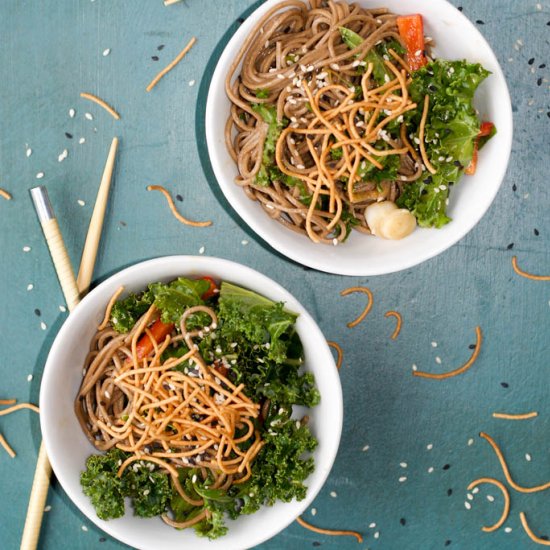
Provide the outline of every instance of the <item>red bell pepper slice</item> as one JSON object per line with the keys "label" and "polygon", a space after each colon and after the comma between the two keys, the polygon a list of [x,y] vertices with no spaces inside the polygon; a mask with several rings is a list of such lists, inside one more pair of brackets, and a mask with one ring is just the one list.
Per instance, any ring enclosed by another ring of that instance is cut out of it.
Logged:
{"label": "red bell pepper slice", "polygon": [[477,167],[479,148],[479,138],[486,137],[490,136],[494,129],[494,124],[491,122],[483,121],[480,127],[480,130],[476,138],[474,143],[474,147],[472,159],[470,164],[465,170],[465,174],[470,175],[475,174]]}
{"label": "red bell pepper slice", "polygon": [[397,24],[399,33],[405,44],[407,52],[407,61],[411,71],[415,71],[427,64],[427,60],[424,52],[425,48],[424,32],[423,27],[423,20],[421,14],[414,14],[410,15],[402,16],[397,17]]}

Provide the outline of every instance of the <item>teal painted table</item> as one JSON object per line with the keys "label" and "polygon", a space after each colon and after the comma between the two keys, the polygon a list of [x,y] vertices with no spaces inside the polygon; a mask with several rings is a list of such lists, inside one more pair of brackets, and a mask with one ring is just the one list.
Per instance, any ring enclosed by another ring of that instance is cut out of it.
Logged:
{"label": "teal painted table", "polygon": [[[345,402],[345,422],[341,448],[328,482],[305,517],[320,526],[359,530],[366,539],[361,546],[352,538],[332,538],[312,533],[294,524],[262,548],[384,548],[388,549],[485,548],[514,549],[535,547],[521,529],[518,513],[525,510],[536,533],[550,535],[550,491],[528,495],[511,492],[512,510],[505,527],[494,533],[483,533],[480,526],[494,523],[502,511],[502,497],[496,488],[483,485],[470,501],[465,487],[480,475],[505,479],[491,448],[477,434],[483,429],[502,445],[515,479],[528,486],[550,479],[549,427],[550,283],[522,279],[512,272],[511,257],[516,253],[523,268],[550,274],[549,219],[550,112],[549,79],[550,2],[530,0],[454,0],[490,41],[505,71],[514,103],[515,137],[509,172],[491,209],[478,226],[454,248],[414,269],[390,276],[352,279],[308,271],[275,253],[243,225],[220,194],[207,159],[203,122],[208,83],[222,47],[255,3],[251,0],[190,0],[168,8],[159,0],[107,1],[3,0],[0,7],[0,186],[14,194],[11,203],[0,198],[0,396],[37,402],[43,365],[50,345],[67,315],[59,310],[63,299],[27,190],[40,182],[48,187],[73,263],[77,267],[108,147],[115,134],[122,142],[94,282],[138,260],[169,254],[204,254],[231,258],[267,273],[297,296],[316,318],[328,339],[339,342],[346,352],[341,373]],[[15,460],[0,451],[0,547],[18,548],[40,439],[38,419],[34,413],[20,412],[0,419],[0,430],[18,452]],[[53,480],[39,546],[43,549],[122,548],[80,514]],[[461,365],[470,354],[476,324],[483,328],[485,339],[479,359],[467,374],[442,382],[413,378],[412,365],[437,372]],[[164,184],[183,197],[182,211],[199,219],[213,219],[213,228],[198,229],[182,226],[168,214],[163,198],[146,192],[147,184]],[[374,292],[374,306],[367,320],[351,331],[345,325],[363,307],[359,297],[341,298],[339,291],[353,284],[367,285]],[[182,49],[192,34],[199,40],[189,57],[150,94],[144,92],[148,81]],[[113,103],[123,116],[118,123],[98,107],[79,98],[80,91],[93,91]],[[494,411],[520,412],[538,410],[539,418],[518,423],[491,418]],[[392,308],[403,313],[403,329],[396,341],[389,339],[395,324],[383,314]]]}

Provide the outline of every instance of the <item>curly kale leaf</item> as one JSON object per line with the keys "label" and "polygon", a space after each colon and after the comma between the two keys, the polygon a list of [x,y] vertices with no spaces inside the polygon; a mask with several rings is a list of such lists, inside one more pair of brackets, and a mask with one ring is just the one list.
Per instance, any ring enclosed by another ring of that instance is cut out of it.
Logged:
{"label": "curly kale leaf", "polygon": [[129,455],[121,450],[115,448],[102,455],[91,455],[86,462],[86,470],[81,473],[81,484],[84,492],[90,499],[99,518],[105,520],[121,517],[125,514],[124,497],[131,497],[135,515],[143,517],[152,517],[160,514],[165,511],[171,495],[171,489],[167,474],[156,469],[156,466],[143,462],[135,463],[125,469],[121,477],[116,476],[119,468]]}
{"label": "curly kale leaf", "polygon": [[117,449],[113,449],[104,455],[91,455],[86,462],[86,470],[81,473],[80,481],[84,494],[90,498],[91,502],[94,507],[99,518],[103,520],[118,518],[123,516],[125,512],[124,502],[125,492],[123,481],[117,477],[117,472],[120,465],[126,458],[127,454]]}
{"label": "curly kale leaf", "polygon": [[116,331],[120,333],[124,333],[129,332],[136,322],[150,307],[155,299],[153,295],[150,291],[146,291],[138,294],[131,294],[125,299],[117,301],[112,307],[110,320],[111,324]]}

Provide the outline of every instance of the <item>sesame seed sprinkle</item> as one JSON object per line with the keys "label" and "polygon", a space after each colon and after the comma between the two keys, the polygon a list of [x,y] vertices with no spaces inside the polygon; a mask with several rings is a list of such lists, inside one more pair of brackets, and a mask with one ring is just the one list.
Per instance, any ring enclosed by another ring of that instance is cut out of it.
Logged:
{"label": "sesame seed sprinkle", "polygon": [[25,246],[22,248],[23,252],[29,252],[31,251],[31,247],[27,246]]}
{"label": "sesame seed sprinkle", "polygon": [[45,505],[44,512],[48,512],[51,511],[51,507],[52,509],[51,505],[47,505],[46,507]]}
{"label": "sesame seed sprinkle", "polygon": [[77,202],[80,206],[85,206],[85,201],[81,200],[83,199],[78,199]]}
{"label": "sesame seed sprinkle", "polygon": [[32,283],[29,283],[27,286],[27,291],[29,291],[33,290],[34,286]]}
{"label": "sesame seed sprinkle", "polygon": [[472,509],[471,508],[471,504],[469,502],[465,501],[464,504],[465,508],[468,510]]}
{"label": "sesame seed sprinkle", "polygon": [[85,112],[85,117],[86,119],[91,121],[92,119],[93,121],[93,116],[92,114],[87,112],[86,114]]}
{"label": "sesame seed sprinkle", "polygon": [[507,533],[508,533],[512,532],[512,528],[511,527],[507,527],[503,530]]}
{"label": "sesame seed sprinkle", "polygon": [[431,443],[427,445],[426,448],[428,450],[432,450],[433,448],[433,444]]}
{"label": "sesame seed sprinkle", "polygon": [[70,118],[74,118],[76,114],[76,112],[74,108],[70,108],[68,113]]}
{"label": "sesame seed sprinkle", "polygon": [[86,140],[84,139],[86,138],[82,137],[79,140],[79,144],[84,144]]}
{"label": "sesame seed sprinkle", "polygon": [[532,459],[531,455],[528,453],[525,454],[525,459],[530,462]]}
{"label": "sesame seed sprinkle", "polygon": [[65,306],[64,305],[60,305],[59,308],[60,311],[62,312],[66,312],[67,310]]}
{"label": "sesame seed sprinkle", "polygon": [[376,523],[373,522],[369,524],[369,528],[373,529],[376,528]]}
{"label": "sesame seed sprinkle", "polygon": [[104,50],[102,54],[105,57],[109,55],[111,51],[111,50],[112,49],[108,48]]}
{"label": "sesame seed sprinkle", "polygon": [[401,483],[405,482],[407,479],[407,477],[406,476],[403,476],[399,477],[398,481]]}
{"label": "sesame seed sprinkle", "polygon": [[331,491],[330,494],[331,497],[335,498],[337,497],[337,493],[335,491]]}
{"label": "sesame seed sprinkle", "polygon": [[429,467],[427,471],[429,472],[427,473],[432,473],[434,471],[434,467]]}
{"label": "sesame seed sprinkle", "polygon": [[491,495],[487,495],[486,497],[489,502],[494,502],[495,498]]}
{"label": "sesame seed sprinkle", "polygon": [[47,327],[46,323],[42,321],[40,324],[40,328],[43,330],[46,330],[47,328]]}
{"label": "sesame seed sprinkle", "polygon": [[315,516],[317,512],[316,508],[312,508],[311,511],[311,515],[314,516]]}
{"label": "sesame seed sprinkle", "polygon": [[378,539],[380,535],[380,534],[378,531],[374,533],[373,537],[376,539]]}
{"label": "sesame seed sprinkle", "polygon": [[38,172],[36,175],[36,179],[42,179],[45,175],[45,173],[43,172]]}
{"label": "sesame seed sprinkle", "polygon": [[189,87],[193,87],[195,85],[196,81],[193,79],[189,81],[189,84],[188,82]]}
{"label": "sesame seed sprinkle", "polygon": [[408,464],[405,462],[401,462],[400,465],[401,468],[407,468]]}
{"label": "sesame seed sprinkle", "polygon": [[362,449],[363,452],[367,452],[369,449],[370,448],[369,445],[365,445]]}
{"label": "sesame seed sprinkle", "polygon": [[32,150],[31,148],[27,146],[26,151],[26,156],[29,157],[32,155]]}
{"label": "sesame seed sprinkle", "polygon": [[88,531],[88,527],[84,525],[83,524],[81,528],[82,530],[82,531],[86,532]]}
{"label": "sesame seed sprinkle", "polygon": [[30,382],[32,381],[33,377],[32,373],[31,375],[30,373],[27,377],[27,381]]}

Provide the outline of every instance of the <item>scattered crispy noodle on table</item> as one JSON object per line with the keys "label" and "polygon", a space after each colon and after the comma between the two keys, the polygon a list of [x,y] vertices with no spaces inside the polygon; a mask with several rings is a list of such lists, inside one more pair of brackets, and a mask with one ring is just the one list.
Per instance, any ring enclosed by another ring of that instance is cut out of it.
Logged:
{"label": "scattered crispy noodle on table", "polygon": [[515,272],[522,277],[527,278],[532,280],[543,281],[550,281],[550,275],[534,275],[522,270],[518,265],[517,260],[517,256],[513,256],[512,261],[512,266]]}
{"label": "scattered crispy noodle on table", "polygon": [[496,486],[502,491],[504,499],[504,507],[503,512],[501,516],[497,522],[493,525],[488,527],[484,526],[481,529],[485,532],[492,532],[496,530],[503,525],[507,518],[509,513],[510,507],[510,497],[508,491],[503,483],[498,480],[491,478],[484,477],[475,480],[470,483],[467,488],[469,491],[474,488],[478,485],[484,483],[488,483]]}
{"label": "scattered crispy noodle on table", "polygon": [[80,97],[87,99],[95,103],[100,106],[108,112],[111,116],[117,120],[119,120],[120,116],[117,111],[104,101],[104,100],[93,94],[85,92],[81,92]]}
{"label": "scattered crispy noodle on table", "polygon": [[165,197],[174,216],[177,220],[186,225],[189,225],[195,227],[206,227],[212,225],[212,221],[199,222],[190,220],[181,215],[177,210],[172,198],[169,192],[163,187],[159,185],[149,185],[147,188],[148,191],[158,191],[162,193]]}
{"label": "scattered crispy noodle on table", "polygon": [[343,359],[343,350],[339,344],[333,341],[327,341],[327,344],[331,347],[336,350],[337,354],[337,364],[336,364],[338,371],[341,368]]}
{"label": "scattered crispy noodle on table", "polygon": [[340,294],[343,296],[358,292],[366,294],[368,297],[368,302],[361,314],[354,320],[348,323],[347,324],[348,328],[352,328],[356,326],[364,320],[370,311],[373,305],[373,297],[372,293],[369,288],[365,287],[361,287],[352,287],[342,290]]}
{"label": "scattered crispy noodle on table", "polygon": [[363,543],[363,538],[361,534],[357,532],[348,530],[333,530],[316,527],[312,525],[305,521],[302,517],[298,517],[296,520],[297,523],[303,527],[317,533],[333,536],[352,536],[356,538],[359,543]]}
{"label": "scattered crispy noodle on table", "polygon": [[524,512],[520,512],[520,519],[523,527],[525,531],[531,540],[538,544],[544,545],[546,546],[550,546],[550,541],[541,538],[536,536],[531,529],[528,523]]}
{"label": "scattered crispy noodle on table", "polygon": [[385,313],[385,317],[394,317],[396,320],[396,326],[394,331],[391,336],[391,339],[395,340],[398,336],[401,330],[402,324],[402,317],[400,313],[396,311],[389,311]]}
{"label": "scattered crispy noodle on table", "polygon": [[477,339],[474,350],[469,360],[462,366],[452,371],[446,373],[436,374],[429,373],[421,371],[413,371],[413,375],[415,376],[432,379],[444,379],[453,377],[463,373],[469,369],[473,364],[476,360],[480,352],[482,343],[482,333],[481,329],[478,325],[475,330],[476,330],[476,337]]}

